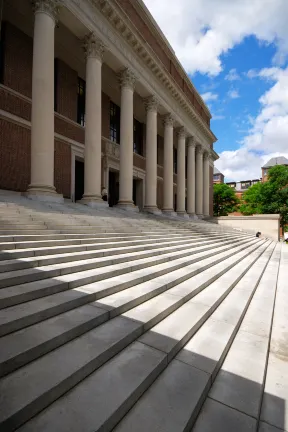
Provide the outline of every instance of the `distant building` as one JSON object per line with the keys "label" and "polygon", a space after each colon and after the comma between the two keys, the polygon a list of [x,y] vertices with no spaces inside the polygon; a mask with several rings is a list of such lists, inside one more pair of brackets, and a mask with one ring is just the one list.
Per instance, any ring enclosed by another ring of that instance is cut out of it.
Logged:
{"label": "distant building", "polygon": [[243,193],[247,191],[247,189],[257,183],[261,182],[262,179],[260,178],[261,179],[248,180],[236,182],[227,182],[226,184],[232,188],[234,188],[235,189],[236,195],[239,199],[243,199],[242,198]]}
{"label": "distant building", "polygon": [[262,168],[261,166],[262,172],[262,182],[266,182],[268,179],[268,174],[269,168],[273,167],[277,165],[281,165],[288,166],[288,159],[283,156],[278,156],[280,157],[275,157],[270,159]]}
{"label": "distant building", "polygon": [[223,184],[224,182],[224,176],[214,165],[213,176],[213,184]]}

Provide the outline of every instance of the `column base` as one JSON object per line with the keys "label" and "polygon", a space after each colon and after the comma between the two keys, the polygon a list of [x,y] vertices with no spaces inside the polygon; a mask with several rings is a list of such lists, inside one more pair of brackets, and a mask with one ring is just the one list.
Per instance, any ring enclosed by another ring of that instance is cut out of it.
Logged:
{"label": "column base", "polygon": [[173,217],[177,217],[177,213],[172,209],[162,209],[162,213],[165,215]]}
{"label": "column base", "polygon": [[197,214],[197,218],[199,219],[203,219],[204,217],[204,215],[202,214]]}
{"label": "column base", "polygon": [[108,207],[109,206],[108,201],[103,201],[103,199],[101,197],[97,196],[88,196],[83,195],[83,198],[78,203],[86,205],[92,208],[99,209],[104,209]]}
{"label": "column base", "polygon": [[197,220],[198,218],[196,214],[194,213],[188,213],[189,218],[193,220]]}
{"label": "column base", "polygon": [[145,212],[156,215],[161,215],[162,213],[162,211],[156,206],[144,206],[144,212]]}
{"label": "column base", "polygon": [[122,210],[135,212],[139,212],[139,209],[137,205],[136,207],[133,201],[126,202],[128,201],[119,201],[115,207],[116,208]]}
{"label": "column base", "polygon": [[185,212],[181,211],[176,213],[178,214],[177,215],[182,218],[187,219],[189,219],[189,215]]}
{"label": "column base", "polygon": [[50,186],[34,185],[29,185],[28,190],[22,194],[27,198],[35,201],[50,202],[60,203],[64,203],[64,200],[63,195],[57,193],[55,187]]}

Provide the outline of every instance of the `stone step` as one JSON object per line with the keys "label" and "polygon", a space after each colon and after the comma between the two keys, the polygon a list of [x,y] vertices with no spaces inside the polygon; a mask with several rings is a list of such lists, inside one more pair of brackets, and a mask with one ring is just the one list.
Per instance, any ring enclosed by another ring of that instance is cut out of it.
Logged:
{"label": "stone step", "polygon": [[[26,269],[0,273],[0,288],[7,287],[14,285],[21,284],[38,280],[81,272],[92,269],[98,269],[109,266],[112,267],[118,263],[126,263],[128,272],[128,267],[133,268],[137,267],[137,263],[132,265],[126,261],[141,261],[141,259],[153,260],[155,264],[158,264],[165,261],[172,253],[171,258],[172,260],[176,253],[179,257],[183,257],[211,249],[213,246],[214,239],[211,243],[191,248],[189,245],[178,246],[174,246],[167,248],[163,248],[153,249],[152,251],[134,252],[125,254],[113,255],[106,257],[87,259],[69,262],[69,266],[65,263],[42,266]],[[229,239],[219,242],[215,241],[215,244],[230,245],[235,243],[235,239]]]}
{"label": "stone step", "polygon": [[[228,252],[219,254],[216,261],[214,257],[206,258],[185,268],[168,272],[152,279],[153,275],[152,270],[148,281],[138,281],[135,274],[134,285],[129,289],[133,280],[128,284],[122,283],[119,287],[119,280],[112,278],[109,282],[110,291],[118,288],[118,292],[114,295],[107,296],[107,290],[102,293],[103,299],[99,301],[99,307],[110,311],[110,318],[126,311],[134,307],[134,310],[128,312],[125,316],[130,319],[141,321],[146,329],[156,324],[157,320],[162,319],[206,286],[208,282],[219,277],[230,268],[239,262],[247,253],[238,247],[231,258]],[[0,376],[3,375],[47,352],[87,330],[87,326],[94,326],[95,317],[90,307],[83,306],[61,315],[60,324],[64,322],[63,334],[59,335],[59,318],[53,318],[43,322],[0,339]],[[91,287],[95,296],[91,301],[101,298],[101,283],[98,283],[100,289],[97,290],[97,283],[87,288],[86,292],[92,294]],[[179,295],[164,292],[178,284]],[[197,283],[196,289],[191,290],[191,276]],[[198,277],[199,284],[194,276],[202,272],[206,273]],[[86,328],[82,319],[81,312],[86,318]],[[34,340],[38,345],[42,334],[41,346],[33,345]],[[134,306],[145,301],[140,307]],[[67,321],[67,330],[64,326]],[[113,304],[111,308],[111,299]],[[92,303],[97,306],[96,302]]]}
{"label": "stone step", "polygon": [[[35,248],[35,242],[31,242],[23,245],[22,249],[20,243],[6,243],[10,248],[6,249],[0,245],[0,261],[11,260],[18,258],[26,258],[36,256],[55,255],[61,253],[66,253],[79,252],[99,249],[103,248],[107,249],[116,245],[119,246],[132,246],[156,244],[161,244],[179,241],[180,242],[184,240],[189,240],[194,243],[220,237],[219,235],[211,236],[197,235],[193,234],[188,234],[176,236],[169,236],[169,238],[161,236],[138,238],[138,240],[133,240],[121,238],[115,239],[111,238],[112,242],[105,238],[106,242],[101,241],[101,238],[89,239],[86,241],[82,240],[68,241],[59,241],[51,247],[51,243],[44,245],[45,247],[41,247]],[[222,236],[223,240],[224,239],[230,236]],[[15,246],[12,250],[12,245],[19,246],[16,248]]]}
{"label": "stone step", "polygon": [[288,253],[288,245],[282,242],[282,246],[277,288],[274,313],[267,369],[267,374],[265,384],[261,413],[261,421],[272,425],[270,430],[262,424],[261,432],[275,432],[273,430],[288,431],[288,294],[287,285]]}
{"label": "stone step", "polygon": [[[18,257],[19,259],[13,259],[9,257],[5,260],[0,260],[0,273],[10,272],[16,270],[27,269],[37,267],[41,267],[61,263],[85,260],[119,254],[124,254],[128,253],[141,252],[145,251],[146,254],[149,250],[156,250],[161,253],[160,249],[167,251],[175,247],[180,251],[182,246],[191,247],[195,247],[213,244],[222,243],[222,237],[212,238],[214,239],[205,238],[191,239],[188,235],[186,239],[170,240],[168,247],[167,244],[167,240],[163,242],[155,243],[152,241],[143,245],[129,246],[124,245],[119,247],[102,248],[98,248],[96,243],[95,251],[91,245],[88,250],[84,250],[77,252],[69,252],[61,253],[61,250],[53,254],[32,256],[28,257]],[[231,238],[235,241],[234,235],[229,238]],[[228,240],[229,236],[224,238]]]}
{"label": "stone step", "polygon": [[[232,277],[226,278],[226,273],[183,305],[126,348],[122,338],[114,339],[119,328],[119,324],[109,331],[110,338],[102,329],[116,322],[112,320],[92,331],[101,336],[94,335],[93,342],[83,344],[86,352],[78,346],[74,355],[68,351],[64,358],[68,359],[63,368],[56,365],[54,374],[52,356],[76,344],[88,335],[84,335],[79,338],[24,367],[3,378],[0,383],[0,392],[3,403],[3,414],[1,414],[1,426],[10,431],[11,425],[15,428],[49,405],[47,409],[23,426],[20,431],[29,431],[44,430],[48,423],[50,430],[72,431],[111,431],[139,398],[149,387],[188,340],[215,310],[264,251],[269,243],[260,247],[245,258],[230,271]],[[139,332],[140,322],[129,319],[129,326],[135,326],[128,334]],[[49,370],[43,380],[36,379],[38,374],[43,377],[43,370]],[[207,386],[210,378],[201,372]],[[213,286],[207,297],[206,291]],[[25,396],[20,388],[26,389]],[[28,391],[26,381],[30,383]],[[71,370],[73,375],[67,376]],[[15,395],[12,401],[10,395]],[[48,366],[44,367],[44,360]],[[52,400],[57,400],[51,405]],[[69,393],[65,394],[70,389]]]}
{"label": "stone step", "polygon": [[[111,294],[134,285],[154,278],[170,272],[182,269],[182,277],[188,277],[190,270],[185,271],[185,267],[212,257],[207,264],[217,263],[228,257],[232,247],[235,253],[240,252],[250,246],[258,245],[259,241],[253,240],[249,242],[242,242],[232,246],[226,245],[195,254],[189,254],[181,258],[177,252],[158,260],[158,265],[154,258],[138,260],[136,265],[127,263],[110,266],[108,272],[105,268],[60,276],[55,279],[47,279],[0,289],[1,308],[9,307],[0,313],[0,334],[5,334],[9,331],[14,331],[24,324],[23,318],[28,326],[39,320],[39,316],[44,319],[55,314],[55,309],[59,313]],[[46,300],[34,300],[45,296],[53,296],[53,302],[51,297]],[[11,306],[26,302],[25,306]],[[43,307],[47,315],[43,318]],[[27,314],[30,317],[27,324]],[[15,323],[14,316],[18,317]],[[74,291],[66,291],[74,288]],[[36,306],[36,316],[34,310]],[[31,307],[33,311],[31,316]]]}

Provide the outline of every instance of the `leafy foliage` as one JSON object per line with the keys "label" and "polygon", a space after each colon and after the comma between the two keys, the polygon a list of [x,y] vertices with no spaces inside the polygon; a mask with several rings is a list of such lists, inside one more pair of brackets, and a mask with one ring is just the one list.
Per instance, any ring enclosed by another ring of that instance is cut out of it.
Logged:
{"label": "leafy foliage", "polygon": [[268,214],[280,214],[280,222],[283,227],[288,223],[288,167],[286,166],[277,165],[271,168],[268,173],[268,181],[264,183],[259,183],[249,188],[242,197],[245,203],[240,206],[240,210],[244,215],[248,215],[257,213]]}
{"label": "leafy foliage", "polygon": [[239,201],[236,195],[234,190],[226,184],[214,184],[214,191],[213,212],[214,216],[226,216],[230,213],[237,210],[237,208]]}

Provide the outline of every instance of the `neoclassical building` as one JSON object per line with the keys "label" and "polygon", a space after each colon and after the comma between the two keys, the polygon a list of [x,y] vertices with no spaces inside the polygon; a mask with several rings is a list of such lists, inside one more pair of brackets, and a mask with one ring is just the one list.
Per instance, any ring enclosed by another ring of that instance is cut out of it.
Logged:
{"label": "neoclassical building", "polygon": [[218,157],[212,147],[216,139],[210,128],[211,114],[179,62],[162,32],[141,0],[3,0],[1,20],[0,111],[0,189],[19,191],[34,199],[60,201],[66,198],[93,206],[103,205],[102,195],[107,191],[110,206],[117,205],[127,209],[138,208],[153,212],[160,211],[170,213],[175,211],[180,215],[212,216],[213,166]]}

